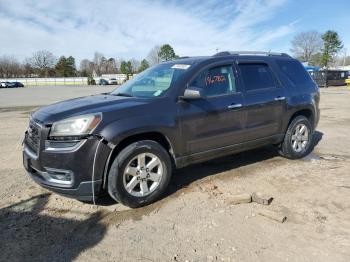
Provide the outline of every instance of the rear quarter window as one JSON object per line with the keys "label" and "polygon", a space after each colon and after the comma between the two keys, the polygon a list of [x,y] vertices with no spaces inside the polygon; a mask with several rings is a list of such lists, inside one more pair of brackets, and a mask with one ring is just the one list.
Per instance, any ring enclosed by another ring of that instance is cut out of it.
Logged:
{"label": "rear quarter window", "polygon": [[312,80],[310,76],[304,68],[298,61],[278,60],[276,62],[278,66],[282,72],[289,80],[293,85],[303,85],[308,84],[312,82]]}

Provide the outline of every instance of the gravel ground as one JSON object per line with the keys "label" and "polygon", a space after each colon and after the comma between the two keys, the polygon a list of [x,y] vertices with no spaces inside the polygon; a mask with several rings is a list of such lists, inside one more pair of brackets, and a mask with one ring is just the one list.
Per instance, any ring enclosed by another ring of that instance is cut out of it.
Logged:
{"label": "gravel ground", "polygon": [[45,105],[64,100],[71,98],[91,95],[100,93],[109,92],[116,88],[116,85],[104,86],[65,86],[38,86],[22,88],[0,88],[0,109],[10,107],[17,107],[17,109],[21,109],[21,107],[25,107],[40,106]]}
{"label": "gravel ground", "polygon": [[[293,161],[280,158],[271,147],[234,155],[175,171],[166,197],[160,201],[147,207],[132,210],[116,203],[107,198],[99,201],[97,207],[51,193],[37,185],[26,175],[22,167],[20,142],[28,121],[28,115],[37,106],[67,98],[108,91],[112,87],[66,87],[62,88],[41,87],[15,90],[0,90],[0,212],[0,261],[270,261],[350,261],[350,137],[350,91],[345,88],[330,88],[321,90],[321,119],[315,137],[315,150],[305,159]],[[230,204],[230,196],[244,192],[251,193],[258,191],[271,195],[275,198],[270,206],[262,206],[254,203],[237,205]],[[273,210],[287,215],[287,221],[283,224],[259,215],[261,209]]]}

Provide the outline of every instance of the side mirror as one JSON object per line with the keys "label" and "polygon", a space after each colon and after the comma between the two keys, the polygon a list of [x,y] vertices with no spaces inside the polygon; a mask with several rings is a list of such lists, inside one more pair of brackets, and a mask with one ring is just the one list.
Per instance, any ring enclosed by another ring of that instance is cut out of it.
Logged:
{"label": "side mirror", "polygon": [[187,100],[204,99],[205,97],[204,92],[202,88],[194,87],[189,87],[187,88],[186,88],[183,97],[182,95],[182,99]]}

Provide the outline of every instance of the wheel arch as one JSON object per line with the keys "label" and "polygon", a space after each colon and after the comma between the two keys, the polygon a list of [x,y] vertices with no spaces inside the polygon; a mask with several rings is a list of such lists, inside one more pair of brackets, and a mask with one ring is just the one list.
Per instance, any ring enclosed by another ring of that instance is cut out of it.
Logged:
{"label": "wheel arch", "polygon": [[288,124],[286,128],[287,128],[294,119],[299,116],[303,116],[307,118],[314,129],[315,123],[315,115],[312,109],[308,108],[302,108],[304,109],[300,109],[293,113],[290,118]]}
{"label": "wheel arch", "polygon": [[158,143],[165,148],[169,155],[173,166],[176,166],[175,156],[174,152],[173,147],[168,137],[162,133],[158,131],[151,131],[147,132],[144,132],[130,135],[125,137],[121,140],[118,143],[112,150],[110,153],[110,156],[106,162],[105,167],[105,169],[103,177],[103,188],[105,189],[107,184],[108,174],[109,171],[113,162],[113,161],[121,151],[129,145],[135,142],[145,140],[150,140]]}

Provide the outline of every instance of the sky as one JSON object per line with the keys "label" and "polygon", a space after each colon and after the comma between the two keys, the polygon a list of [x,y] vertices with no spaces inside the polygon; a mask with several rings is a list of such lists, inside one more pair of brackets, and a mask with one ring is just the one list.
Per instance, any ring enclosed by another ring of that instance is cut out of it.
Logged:
{"label": "sky", "polygon": [[107,57],[127,59],[133,58],[140,59],[146,57],[150,49],[155,45],[170,44],[179,56],[211,55],[218,51],[233,50],[258,50],[282,52],[290,52],[290,41],[298,32],[312,30],[323,32],[330,29],[336,30],[350,54],[350,19],[349,0],[308,0],[153,0],[102,0],[98,1],[84,0],[0,0],[0,55],[12,55],[21,60],[39,50],[48,50],[58,57],[72,55],[79,61],[85,58],[92,59],[95,51],[101,52]]}

